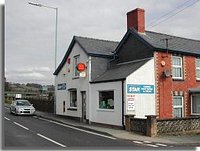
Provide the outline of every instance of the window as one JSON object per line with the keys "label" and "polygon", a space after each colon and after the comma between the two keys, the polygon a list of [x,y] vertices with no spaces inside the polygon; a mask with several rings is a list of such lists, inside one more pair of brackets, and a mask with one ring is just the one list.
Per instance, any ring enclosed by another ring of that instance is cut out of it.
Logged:
{"label": "window", "polygon": [[77,105],[77,93],[76,88],[75,90],[71,90],[69,91],[70,97],[70,107],[73,107],[71,108],[75,107],[76,109]]}
{"label": "window", "polygon": [[99,109],[114,109],[114,91],[99,91]]}
{"label": "window", "polygon": [[183,112],[184,114],[183,107],[183,96],[173,96],[173,117],[184,117]]}
{"label": "window", "polygon": [[172,69],[173,67],[172,72],[173,79],[183,79],[183,69],[182,65],[183,67],[182,62],[182,57],[176,56],[172,56]]}
{"label": "window", "polygon": [[74,57],[74,77],[79,77],[79,72],[76,67],[77,67],[77,64],[80,63],[80,56],[78,55]]}
{"label": "window", "polygon": [[192,114],[200,115],[200,93],[199,95],[195,94],[197,95],[192,95],[192,101],[191,105],[192,103],[192,108],[190,109],[192,109],[191,113],[192,111]]}
{"label": "window", "polygon": [[200,80],[200,59],[196,59],[196,79],[199,80]]}

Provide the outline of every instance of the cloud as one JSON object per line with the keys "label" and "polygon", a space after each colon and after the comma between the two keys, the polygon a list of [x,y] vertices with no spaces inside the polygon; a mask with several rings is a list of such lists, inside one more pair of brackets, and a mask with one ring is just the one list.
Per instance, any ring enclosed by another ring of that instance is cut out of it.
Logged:
{"label": "cloud", "polygon": [[12,81],[16,81],[16,80],[21,83],[34,82],[38,83],[37,82],[45,84],[47,84],[50,82],[48,81],[53,81],[52,78],[53,80],[53,75],[51,76],[49,75],[50,69],[49,67],[31,67],[27,68],[21,68],[15,69],[8,71],[6,69],[6,77],[7,81],[11,82]]}
{"label": "cloud", "polygon": [[[6,59],[6,78],[11,81],[16,82],[24,82],[30,80],[38,82],[53,83],[54,79],[53,73],[54,71],[55,47],[54,43],[55,37],[55,11],[47,8],[42,8],[28,5],[28,0],[6,0],[5,19],[5,37]],[[57,67],[63,58],[74,35],[110,40],[119,41],[121,40],[127,30],[126,27],[126,13],[138,7],[145,9],[146,19],[146,25],[156,20],[163,15],[171,11],[183,3],[183,0],[128,0],[124,1],[120,0],[59,0],[32,0],[35,2],[40,2],[45,5],[58,7],[58,34]],[[151,29],[147,28],[148,30],[196,39],[200,39],[200,35],[198,33],[198,28],[200,24],[198,21],[200,18],[199,13],[200,3],[196,3],[195,5],[188,8],[166,21]]]}
{"label": "cloud", "polygon": [[37,72],[47,72],[51,71],[49,67],[29,67],[27,68],[23,68],[15,69],[11,72],[24,73]]}

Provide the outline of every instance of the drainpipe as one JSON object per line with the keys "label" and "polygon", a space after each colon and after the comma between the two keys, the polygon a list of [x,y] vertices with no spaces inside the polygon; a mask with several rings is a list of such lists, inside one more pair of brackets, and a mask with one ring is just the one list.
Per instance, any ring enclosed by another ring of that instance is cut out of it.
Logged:
{"label": "drainpipe", "polygon": [[125,129],[124,120],[124,80],[122,80],[122,123],[123,129]]}

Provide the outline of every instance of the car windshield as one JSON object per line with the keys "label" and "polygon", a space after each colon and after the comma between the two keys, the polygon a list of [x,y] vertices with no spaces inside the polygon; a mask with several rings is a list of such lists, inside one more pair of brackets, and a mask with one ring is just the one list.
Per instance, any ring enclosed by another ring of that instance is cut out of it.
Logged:
{"label": "car windshield", "polygon": [[17,101],[17,104],[15,105],[20,106],[31,106],[30,102],[26,101]]}

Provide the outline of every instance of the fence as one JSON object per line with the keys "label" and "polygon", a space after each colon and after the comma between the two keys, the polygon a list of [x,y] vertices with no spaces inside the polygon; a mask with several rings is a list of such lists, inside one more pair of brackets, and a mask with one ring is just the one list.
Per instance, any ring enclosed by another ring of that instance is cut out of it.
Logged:
{"label": "fence", "polygon": [[126,130],[129,131],[138,132],[151,137],[164,134],[184,133],[187,132],[200,132],[200,116],[183,118],[167,119],[156,119],[156,116],[152,115],[145,116],[148,118],[144,119],[134,118],[134,115],[126,115],[125,118]]}

